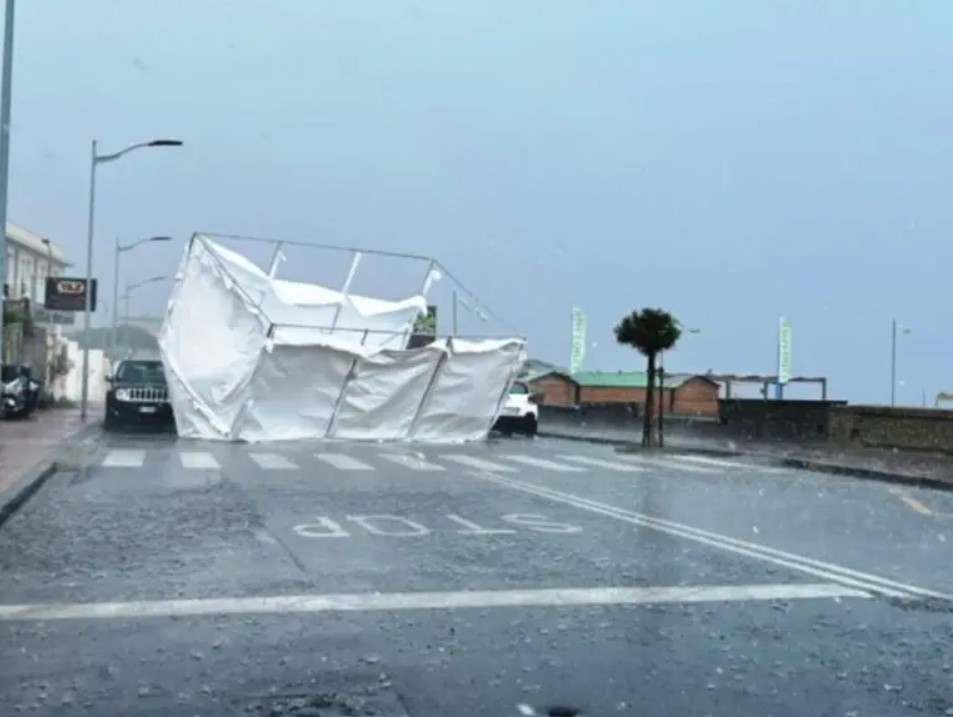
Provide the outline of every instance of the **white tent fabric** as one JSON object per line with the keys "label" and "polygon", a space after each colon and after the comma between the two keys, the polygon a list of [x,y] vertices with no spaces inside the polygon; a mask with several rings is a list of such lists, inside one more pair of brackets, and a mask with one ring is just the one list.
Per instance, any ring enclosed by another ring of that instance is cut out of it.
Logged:
{"label": "white tent fabric", "polygon": [[245,291],[248,299],[276,325],[283,325],[310,336],[337,334],[345,335],[345,339],[370,347],[384,346],[401,348],[403,344],[394,344],[401,339],[406,340],[416,315],[427,310],[426,298],[419,295],[395,302],[341,292],[318,285],[274,279],[245,257],[203,237],[197,237],[195,241],[199,242],[220,261],[223,270],[232,276]]}
{"label": "white tent fabric", "polygon": [[259,441],[318,439],[455,442],[485,439],[499,412],[508,388],[525,357],[524,341],[516,338],[473,341],[451,338],[414,350],[403,349],[416,316],[426,310],[426,297],[414,296],[398,302],[345,294],[322,286],[274,279],[241,255],[197,234],[190,243],[177,275],[159,340],[179,436],[204,439]]}

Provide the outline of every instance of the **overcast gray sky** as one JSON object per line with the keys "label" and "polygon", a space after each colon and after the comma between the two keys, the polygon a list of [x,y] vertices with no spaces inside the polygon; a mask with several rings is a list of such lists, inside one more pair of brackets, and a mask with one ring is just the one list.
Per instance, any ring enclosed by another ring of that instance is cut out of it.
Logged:
{"label": "overcast gray sky", "polygon": [[[529,337],[533,356],[568,363],[571,306],[583,306],[589,315],[588,369],[641,368],[642,359],[613,344],[611,328],[625,312],[644,306],[666,307],[702,333],[687,337],[668,362],[674,370],[773,372],[778,315],[792,321],[794,373],[830,375],[834,394],[856,400],[885,401],[889,394],[890,320],[895,316],[914,330],[900,342],[899,398],[911,403],[953,386],[950,268],[953,257],[953,4],[949,0],[747,1],[378,0],[31,0],[18,2],[9,218],[62,244],[79,269],[84,266],[89,141],[95,135],[106,152],[151,137],[174,136],[187,142],[182,149],[141,152],[100,170],[95,272],[109,289],[113,239],[173,233],[177,243],[138,250],[127,268],[130,281],[173,271],[187,236],[199,229],[350,244],[435,254]],[[161,311],[163,288],[141,293],[138,310]]]}

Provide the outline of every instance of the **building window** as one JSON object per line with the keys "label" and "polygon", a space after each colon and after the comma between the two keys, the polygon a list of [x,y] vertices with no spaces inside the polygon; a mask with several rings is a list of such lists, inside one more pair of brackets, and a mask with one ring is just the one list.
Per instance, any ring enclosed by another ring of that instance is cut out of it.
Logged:
{"label": "building window", "polygon": [[45,303],[45,281],[48,270],[48,262],[39,263],[38,261],[35,283],[34,281],[34,287],[33,300],[39,303]]}
{"label": "building window", "polygon": [[18,275],[18,290],[15,298],[23,298],[31,295],[34,272],[34,262],[32,257],[20,255],[20,259]]}

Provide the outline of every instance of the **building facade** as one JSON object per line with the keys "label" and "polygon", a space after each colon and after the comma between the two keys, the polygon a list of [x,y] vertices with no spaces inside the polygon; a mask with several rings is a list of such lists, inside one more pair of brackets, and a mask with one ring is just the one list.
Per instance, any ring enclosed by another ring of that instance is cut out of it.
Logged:
{"label": "building facade", "polygon": [[4,297],[11,299],[30,299],[31,303],[41,306],[45,299],[45,288],[46,278],[50,276],[61,276],[69,264],[61,248],[54,244],[48,239],[16,224],[8,223],[6,231],[6,274],[4,282]]}
{"label": "building facade", "polygon": [[[541,395],[544,405],[619,404],[633,404],[644,405],[646,401],[647,378],[645,372],[613,372],[589,371],[572,374],[556,371],[551,371],[523,377],[534,392]],[[668,414],[684,416],[714,417],[718,415],[719,385],[703,375],[666,376],[663,392],[655,390],[655,401]]]}
{"label": "building facade", "polygon": [[62,276],[69,264],[61,248],[46,238],[18,225],[8,223],[6,233],[6,250],[4,270],[3,317],[4,323],[3,344],[0,348],[0,363],[30,366],[34,377],[44,382],[46,392],[56,394],[56,382],[66,381],[69,362],[64,356],[66,349],[62,333],[62,324],[72,323],[74,315],[48,311],[44,308],[47,277]]}

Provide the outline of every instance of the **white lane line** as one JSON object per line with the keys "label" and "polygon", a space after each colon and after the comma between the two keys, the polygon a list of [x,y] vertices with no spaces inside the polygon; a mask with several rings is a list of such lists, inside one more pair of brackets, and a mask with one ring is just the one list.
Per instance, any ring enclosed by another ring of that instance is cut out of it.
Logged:
{"label": "white lane line", "polygon": [[398,465],[417,471],[444,471],[442,466],[432,463],[413,455],[401,454],[381,454],[381,457]]}
{"label": "white lane line", "polygon": [[778,584],[703,586],[581,588],[403,593],[380,593],[278,596],[97,603],[0,605],[0,622],[78,619],[115,619],[207,615],[227,615],[257,613],[319,613],[510,607],[550,607],[722,602],[738,602],[871,597],[867,592],[829,583],[814,584]]}
{"label": "white lane line", "polygon": [[515,468],[464,454],[450,454],[442,456],[445,460],[449,460],[465,466],[471,468],[484,471],[499,472],[512,472],[516,470]]}
{"label": "white lane line", "polygon": [[145,450],[119,449],[110,451],[104,458],[101,465],[105,467],[141,467],[145,459]]}
{"label": "white lane line", "polygon": [[678,455],[671,457],[675,460],[723,468],[730,468],[750,470],[756,470],[762,473],[780,473],[785,471],[772,467],[749,463],[744,463],[693,455]]}
{"label": "white lane line", "polygon": [[530,466],[558,472],[581,472],[586,470],[577,466],[563,464],[544,459],[526,455],[507,455],[502,458],[518,463]]}
{"label": "white lane line", "polygon": [[615,471],[622,472],[644,472],[646,468],[639,466],[592,457],[577,455],[559,455],[560,459]]}
{"label": "white lane line", "polygon": [[488,473],[471,473],[476,478],[579,508],[583,510],[612,517],[625,522],[652,529],[738,554],[762,560],[830,581],[890,597],[905,598],[932,598],[948,601],[953,600],[953,596],[866,573],[849,568],[730,537],[609,505],[571,494],[547,488],[512,478]]}
{"label": "white lane line", "polygon": [[375,469],[372,466],[357,460],[346,454],[338,453],[317,453],[314,457],[340,470],[351,471],[371,471]]}
{"label": "white lane line", "polygon": [[674,462],[670,459],[654,458],[649,458],[641,456],[625,455],[623,458],[634,463],[653,467],[699,474],[720,474],[724,472],[712,468]]}
{"label": "white lane line", "polygon": [[197,470],[209,469],[216,470],[220,468],[220,464],[211,453],[203,451],[184,451],[179,454],[182,466],[186,469],[199,469]]}
{"label": "white lane line", "polygon": [[254,462],[263,470],[293,470],[298,468],[297,465],[282,455],[274,453],[250,453],[249,457]]}

